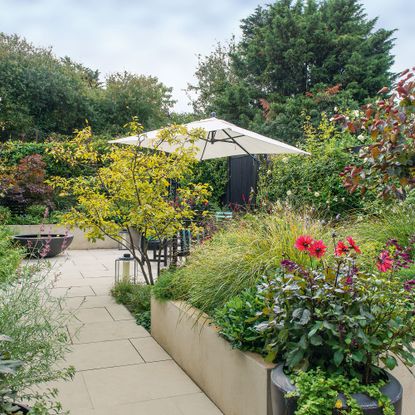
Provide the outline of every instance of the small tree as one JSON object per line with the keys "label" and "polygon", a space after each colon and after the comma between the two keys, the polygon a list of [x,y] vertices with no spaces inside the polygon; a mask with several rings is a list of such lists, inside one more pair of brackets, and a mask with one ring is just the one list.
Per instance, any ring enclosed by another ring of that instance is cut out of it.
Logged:
{"label": "small tree", "polygon": [[342,174],[345,186],[352,192],[359,189],[364,193],[371,188],[378,190],[383,198],[396,197],[404,200],[407,192],[415,187],[415,83],[413,79],[415,68],[411,71],[407,70],[400,74],[400,78],[390,93],[387,87],[382,88],[378,93],[386,95],[383,99],[378,100],[375,104],[369,104],[363,107],[363,111],[355,117],[340,115],[333,118],[344,123],[345,127],[350,131],[367,137],[370,144],[362,146],[359,156],[362,160],[362,164],[358,166],[354,165],[347,166]]}
{"label": "small tree", "polygon": [[[68,152],[64,144],[56,146],[52,151],[56,157],[63,158],[72,163],[100,164],[96,176],[80,178],[56,178],[52,180],[53,186],[64,192],[70,192],[77,198],[77,205],[63,217],[63,221],[70,225],[77,226],[86,231],[87,239],[94,240],[106,236],[121,243],[132,255],[139,265],[147,284],[154,284],[154,277],[146,247],[147,238],[155,238],[160,241],[159,259],[161,252],[161,246],[168,238],[174,238],[178,231],[187,228],[198,228],[193,223],[196,213],[192,207],[196,204],[206,204],[209,193],[208,186],[204,184],[182,184],[190,173],[195,162],[195,152],[194,141],[204,135],[203,129],[188,131],[184,126],[174,125],[161,131],[153,143],[154,150],[143,149],[140,145],[132,146],[114,146],[107,155],[101,156],[94,147],[90,127],[78,132],[72,141],[77,145],[68,146],[74,150]],[[142,132],[142,127],[135,120],[129,125],[136,136]],[[128,233],[128,242],[121,239],[119,234],[122,229],[126,229]],[[160,151],[165,145],[172,146],[176,149],[171,153]],[[144,243],[137,243],[134,233],[143,238]],[[183,136],[189,137],[184,141]]]}
{"label": "small tree", "polygon": [[5,159],[0,156],[0,199],[1,203],[7,206],[19,209],[24,209],[33,204],[44,204],[49,206],[53,206],[52,199],[52,188],[46,184],[46,165],[40,154],[32,154],[21,159],[17,165],[10,167],[6,164]]}

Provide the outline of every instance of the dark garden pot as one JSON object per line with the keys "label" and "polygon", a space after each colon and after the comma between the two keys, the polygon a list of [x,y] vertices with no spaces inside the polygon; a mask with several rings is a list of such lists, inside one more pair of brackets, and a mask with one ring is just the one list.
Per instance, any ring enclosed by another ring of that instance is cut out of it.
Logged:
{"label": "dark garden pot", "polygon": [[[271,395],[273,415],[294,415],[296,409],[297,397],[286,398],[285,395],[290,392],[295,391],[295,387],[290,381],[288,376],[284,373],[282,363],[272,370],[271,375]],[[402,386],[394,376],[387,372],[388,382],[385,386],[381,388],[381,392],[389,398],[395,409],[395,415],[401,415],[402,407]],[[364,415],[383,415],[383,409],[378,406],[377,401],[363,394],[354,394],[353,396],[361,407]],[[332,415],[338,415],[339,413],[335,408]],[[339,395],[339,399],[345,402],[344,396]]]}
{"label": "dark garden pot", "polygon": [[43,257],[48,258],[57,256],[71,244],[74,236],[70,234],[66,235],[62,234],[28,234],[24,235],[17,235],[12,238],[26,249],[28,257],[35,258]]}
{"label": "dark garden pot", "polygon": [[24,405],[20,404],[16,404],[14,405],[18,408],[12,413],[15,414],[28,414],[30,410],[30,408]]}

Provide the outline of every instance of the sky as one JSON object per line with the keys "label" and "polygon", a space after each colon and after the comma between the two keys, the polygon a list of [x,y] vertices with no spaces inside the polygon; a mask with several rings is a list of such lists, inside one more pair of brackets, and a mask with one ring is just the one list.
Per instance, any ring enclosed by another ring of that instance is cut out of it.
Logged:
{"label": "sky", "polygon": [[[174,109],[181,112],[192,111],[185,90],[188,82],[192,82],[197,63],[197,54],[208,55],[217,42],[227,42],[234,33],[238,38],[240,20],[253,12],[256,6],[268,4],[268,0],[93,0],[0,0],[0,31],[10,34],[15,33],[25,37],[37,46],[52,47],[57,56],[67,56],[93,69],[98,69],[103,79],[108,73],[127,71],[139,74],[156,76],[165,84],[173,88],[173,96],[177,101]],[[415,64],[415,24],[415,0],[362,0],[369,17],[379,16],[378,26],[396,30],[396,44],[393,52],[396,56],[393,70],[400,71]]]}

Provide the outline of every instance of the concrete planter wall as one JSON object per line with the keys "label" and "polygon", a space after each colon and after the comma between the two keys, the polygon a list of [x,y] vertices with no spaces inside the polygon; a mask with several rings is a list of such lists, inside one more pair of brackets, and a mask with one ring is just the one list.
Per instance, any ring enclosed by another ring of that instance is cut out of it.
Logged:
{"label": "concrete planter wall", "polygon": [[[118,247],[117,243],[109,238],[105,238],[104,240],[98,240],[95,242],[91,242],[87,240],[84,233],[81,229],[77,228],[72,228],[69,232],[74,235],[73,243],[69,246],[68,250],[76,250],[99,249],[115,249]],[[14,234],[27,234],[50,233],[60,233],[65,234],[66,228],[62,226],[52,225],[44,225],[44,228],[41,232],[41,225],[11,225],[9,226]]]}
{"label": "concrete planter wall", "polygon": [[[270,371],[275,365],[268,364],[258,355],[251,353],[245,353],[231,348],[228,342],[219,336],[216,328],[209,325],[210,321],[206,314],[199,317],[200,311],[180,302],[159,302],[153,298],[151,306],[151,334],[179,365],[198,385],[225,415],[272,415],[270,396]],[[403,406],[402,415],[415,415],[415,379],[403,365],[391,372],[403,386]]]}
{"label": "concrete planter wall", "polygon": [[266,364],[259,354],[245,353],[231,348],[230,344],[219,336],[215,327],[209,325],[210,319],[205,315],[199,316],[200,312],[180,302],[162,302],[152,299],[151,314],[151,334],[157,341],[218,407],[226,415],[272,415],[269,389],[270,385],[270,371],[275,365]]}

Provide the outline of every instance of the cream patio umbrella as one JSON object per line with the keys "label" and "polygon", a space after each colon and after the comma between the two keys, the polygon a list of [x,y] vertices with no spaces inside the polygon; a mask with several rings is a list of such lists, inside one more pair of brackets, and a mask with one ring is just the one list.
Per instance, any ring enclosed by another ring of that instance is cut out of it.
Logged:
{"label": "cream patio umbrella", "polygon": [[[205,137],[196,141],[195,144],[198,150],[195,157],[201,161],[211,159],[243,155],[270,154],[310,154],[293,146],[287,144],[251,131],[244,129],[233,124],[215,117],[189,123],[185,125],[189,131],[193,129],[204,129],[206,133]],[[154,140],[160,130],[155,130],[136,136],[132,136],[109,141],[113,143],[136,145],[147,148],[152,148]],[[167,152],[173,152],[175,147],[167,143],[162,143],[157,149]]]}

